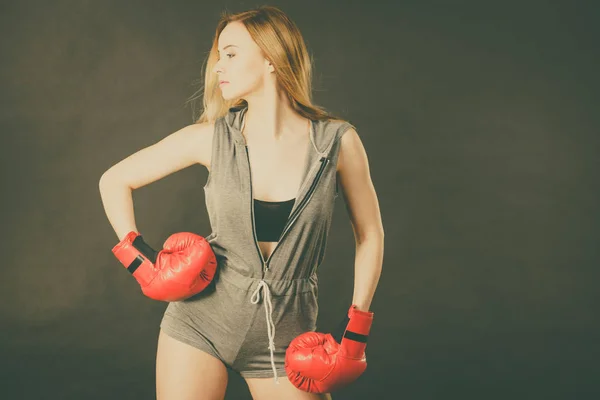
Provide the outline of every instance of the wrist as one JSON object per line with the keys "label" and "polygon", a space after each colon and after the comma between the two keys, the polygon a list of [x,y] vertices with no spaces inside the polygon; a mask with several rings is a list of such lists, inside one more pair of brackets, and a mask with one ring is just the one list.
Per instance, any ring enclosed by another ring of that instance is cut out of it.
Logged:
{"label": "wrist", "polygon": [[356,310],[368,312],[369,310],[370,304],[361,302],[356,302],[358,303],[353,303],[353,306]]}

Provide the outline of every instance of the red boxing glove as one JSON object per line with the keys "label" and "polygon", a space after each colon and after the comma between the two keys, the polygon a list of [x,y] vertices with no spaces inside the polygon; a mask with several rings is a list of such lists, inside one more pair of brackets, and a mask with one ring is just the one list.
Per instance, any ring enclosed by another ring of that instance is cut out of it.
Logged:
{"label": "red boxing glove", "polygon": [[201,236],[187,232],[173,234],[164,243],[163,250],[157,252],[150,247],[137,232],[130,231],[126,237],[113,248],[112,252],[136,279],[140,285],[143,293],[148,297],[157,300],[171,302],[185,299],[202,291],[213,279],[217,265],[216,257],[209,243]]}
{"label": "red boxing glove", "polygon": [[330,334],[326,334],[315,332],[306,332],[293,339],[286,351],[285,364],[286,373],[291,383],[298,388],[304,391],[314,393],[326,393],[336,390],[353,382],[365,371],[367,365],[365,352],[367,340],[373,320],[374,312],[359,311],[353,304],[348,311],[347,324],[340,343]]}

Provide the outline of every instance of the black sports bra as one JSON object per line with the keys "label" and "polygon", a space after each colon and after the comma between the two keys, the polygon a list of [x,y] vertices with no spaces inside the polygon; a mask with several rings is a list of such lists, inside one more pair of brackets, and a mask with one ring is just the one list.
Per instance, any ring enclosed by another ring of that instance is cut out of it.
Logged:
{"label": "black sports bra", "polygon": [[258,241],[273,242],[279,241],[280,236],[288,220],[289,215],[294,204],[295,198],[286,201],[272,202],[254,199],[253,203],[254,209],[255,226]]}

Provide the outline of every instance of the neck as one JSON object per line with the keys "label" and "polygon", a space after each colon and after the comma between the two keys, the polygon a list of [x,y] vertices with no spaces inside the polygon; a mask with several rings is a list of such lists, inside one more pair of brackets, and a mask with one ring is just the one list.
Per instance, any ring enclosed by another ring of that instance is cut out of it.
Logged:
{"label": "neck", "polygon": [[283,92],[273,92],[252,95],[253,97],[244,99],[248,102],[248,109],[245,114],[242,134],[247,138],[251,137],[260,140],[271,140],[278,141],[284,138],[289,137],[298,132],[298,125],[304,118],[298,115]]}

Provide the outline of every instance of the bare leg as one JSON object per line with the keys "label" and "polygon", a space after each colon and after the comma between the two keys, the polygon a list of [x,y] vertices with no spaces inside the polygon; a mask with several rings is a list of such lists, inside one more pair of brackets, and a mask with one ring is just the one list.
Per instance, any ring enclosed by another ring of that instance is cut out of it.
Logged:
{"label": "bare leg", "polygon": [[158,340],[156,363],[156,390],[157,400],[220,400],[224,399],[228,380],[228,374],[226,368],[222,362],[213,356],[194,347],[176,340],[160,330]]}
{"label": "bare leg", "polygon": [[332,399],[331,395],[327,393],[323,394],[316,394],[303,391],[297,388],[291,383],[287,377],[279,376],[279,385],[275,383],[273,378],[245,378],[249,388],[253,399],[256,400],[276,400],[280,399],[293,400],[330,400]]}

